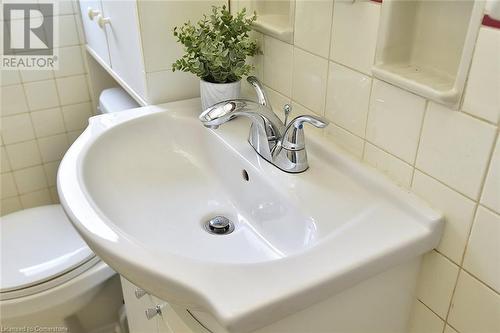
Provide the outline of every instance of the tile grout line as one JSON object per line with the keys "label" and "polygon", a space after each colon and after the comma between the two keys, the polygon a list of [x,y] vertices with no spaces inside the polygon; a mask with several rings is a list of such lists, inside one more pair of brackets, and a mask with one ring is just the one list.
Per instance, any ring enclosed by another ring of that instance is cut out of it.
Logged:
{"label": "tile grout line", "polygon": [[420,146],[422,139],[423,131],[425,123],[425,121],[427,117],[428,109],[430,104],[428,100],[426,98],[425,102],[424,111],[422,115],[422,120],[421,125],[419,131],[419,136],[412,165],[413,169],[410,184],[410,188],[413,188],[413,184],[416,171],[417,160],[420,148]]}

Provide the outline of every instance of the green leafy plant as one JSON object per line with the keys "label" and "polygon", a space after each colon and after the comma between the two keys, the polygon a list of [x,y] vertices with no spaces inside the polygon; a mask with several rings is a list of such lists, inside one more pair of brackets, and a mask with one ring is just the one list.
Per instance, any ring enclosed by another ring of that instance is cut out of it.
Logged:
{"label": "green leafy plant", "polygon": [[172,71],[178,70],[192,73],[206,81],[216,83],[228,83],[238,81],[244,76],[249,74],[253,66],[244,62],[248,56],[253,56],[260,52],[256,42],[249,35],[252,23],[256,20],[256,14],[247,18],[245,9],[233,15],[224,7],[213,6],[210,16],[205,16],[195,26],[189,22],[180,27],[175,27],[173,34],[184,46],[185,54],[172,65]]}

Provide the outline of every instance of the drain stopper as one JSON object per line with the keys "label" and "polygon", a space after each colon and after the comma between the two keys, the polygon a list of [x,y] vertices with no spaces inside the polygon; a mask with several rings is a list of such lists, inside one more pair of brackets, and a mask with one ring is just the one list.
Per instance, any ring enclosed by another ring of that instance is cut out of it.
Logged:
{"label": "drain stopper", "polygon": [[205,226],[206,228],[210,233],[224,235],[222,234],[227,234],[231,233],[234,229],[234,224],[227,218],[223,216],[217,216],[207,221]]}

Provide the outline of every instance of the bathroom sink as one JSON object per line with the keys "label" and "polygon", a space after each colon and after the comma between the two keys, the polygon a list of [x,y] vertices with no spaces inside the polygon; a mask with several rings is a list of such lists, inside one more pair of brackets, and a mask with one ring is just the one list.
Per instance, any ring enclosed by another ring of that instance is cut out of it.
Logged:
{"label": "bathroom sink", "polygon": [[[235,119],[216,130],[204,128],[197,117],[200,113],[199,99],[156,105],[91,118],[89,126],[68,151],[61,164],[58,175],[58,189],[62,205],[77,230],[99,256],[122,275],[162,299],[186,308],[210,312],[222,326],[233,332],[246,332],[259,328],[309,306],[394,266],[423,254],[436,246],[441,236],[442,216],[408,192],[387,181],[384,176],[352,159],[324,137],[309,130],[306,140],[310,168],[302,174],[288,174],[278,169],[257,155],[247,141],[249,122],[245,119]],[[217,216],[222,216],[234,223],[234,231],[226,234],[209,233],[205,223]]]}

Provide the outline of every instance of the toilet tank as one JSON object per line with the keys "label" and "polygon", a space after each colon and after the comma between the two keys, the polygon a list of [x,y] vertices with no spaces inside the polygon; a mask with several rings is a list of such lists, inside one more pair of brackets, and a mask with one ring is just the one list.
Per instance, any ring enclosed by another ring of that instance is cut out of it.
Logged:
{"label": "toilet tank", "polygon": [[126,91],[119,87],[114,87],[102,91],[99,97],[99,104],[98,111],[103,114],[116,112],[133,108],[141,107]]}

